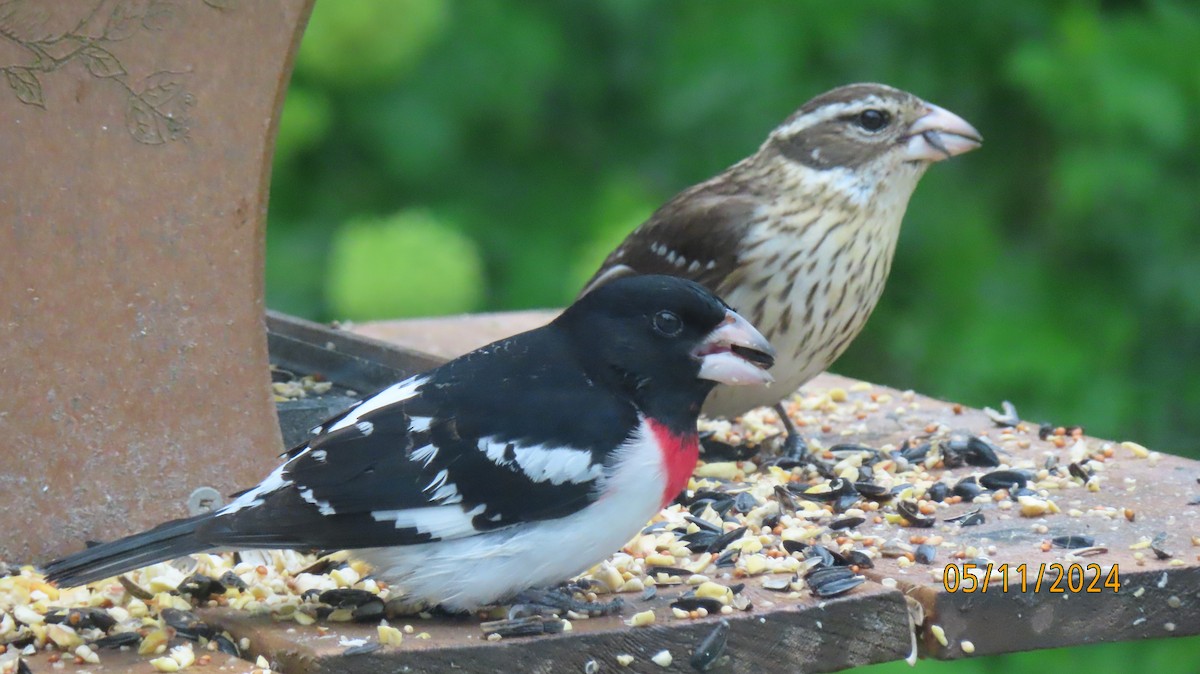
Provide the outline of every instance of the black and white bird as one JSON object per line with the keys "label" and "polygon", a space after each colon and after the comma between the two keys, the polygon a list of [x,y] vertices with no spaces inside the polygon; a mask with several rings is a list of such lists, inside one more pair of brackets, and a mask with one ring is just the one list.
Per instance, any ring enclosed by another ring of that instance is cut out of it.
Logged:
{"label": "black and white bird", "polygon": [[[583,290],[584,294],[612,280],[636,274],[673,274],[697,281],[717,293],[765,334],[777,348],[776,385],[769,389],[717,387],[706,403],[705,414],[733,417],[759,406],[776,404],[826,368],[847,348],[866,322],[885,286],[906,206],[921,176],[931,164],[971,150],[981,145],[981,135],[961,117],[906,92],[880,84],[853,84],[834,89],[809,101],[771,132],[757,152],[709,180],[684,190],[652,214],[613,251]],[[777,406],[792,441],[799,441],[782,408]]]}
{"label": "black and white bird", "polygon": [[287,453],[287,460],[260,484],[213,513],[175,521],[53,561],[46,568],[49,579],[72,587],[194,552],[260,548],[351,549],[411,600],[459,611],[503,600],[519,592],[568,579],[614,553],[685,487],[698,458],[696,422],[705,397],[716,384],[759,385],[771,383],[772,348],[757,330],[700,284],[664,275],[619,280],[580,299],[549,325],[488,345],[428,372],[390,386],[316,428],[311,440]]}

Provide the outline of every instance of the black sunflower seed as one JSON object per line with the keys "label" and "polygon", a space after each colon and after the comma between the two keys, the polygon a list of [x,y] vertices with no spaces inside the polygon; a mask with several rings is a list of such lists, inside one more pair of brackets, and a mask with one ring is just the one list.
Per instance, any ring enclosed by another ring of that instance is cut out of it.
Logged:
{"label": "black sunflower seed", "polygon": [[818,597],[827,598],[846,593],[865,582],[866,578],[856,574],[847,567],[832,567],[824,569],[818,569],[807,574],[805,580],[812,592]]}
{"label": "black sunflower seed", "polygon": [[1087,482],[1091,476],[1089,472],[1077,462],[1073,462],[1068,465],[1068,471],[1070,475],[1079,479],[1082,481]]}
{"label": "black sunflower seed", "polygon": [[853,517],[847,517],[836,520],[829,524],[829,528],[834,531],[854,528],[866,522],[865,517],[855,516]]}
{"label": "black sunflower seed", "polygon": [[971,526],[982,524],[987,520],[979,508],[976,508],[975,510],[953,517],[943,520],[946,522],[957,523],[960,527]]}
{"label": "black sunflower seed", "polygon": [[[534,615],[515,619],[504,619],[479,623],[484,635],[498,634],[502,637],[509,637],[528,636],[552,632],[557,628],[558,633],[562,631],[561,619]],[[548,628],[547,623],[558,623]]]}
{"label": "black sunflower seed", "polygon": [[796,509],[796,503],[790,491],[783,487],[776,485],[773,490],[775,496],[780,504],[780,508],[789,511],[794,512]]}
{"label": "black sunflower seed", "polygon": [[985,438],[974,435],[953,434],[943,445],[943,462],[948,469],[964,465],[987,467],[999,466],[1000,462],[997,453],[998,447]]}
{"label": "black sunflower seed", "polygon": [[204,601],[214,595],[222,595],[228,590],[221,581],[206,575],[196,573],[187,577],[176,587],[180,593],[190,595],[198,601]]}
{"label": "black sunflower seed", "polygon": [[201,639],[210,639],[215,632],[214,628],[207,624],[194,613],[173,608],[165,608],[160,611],[160,616],[166,624],[175,629],[180,636],[193,641],[197,641]]}
{"label": "black sunflower seed", "polygon": [[1158,560],[1163,560],[1170,559],[1173,555],[1163,549],[1163,543],[1165,543],[1167,536],[1166,532],[1160,532],[1153,537],[1151,544],[1151,548]]}
{"label": "black sunflower seed", "polygon": [[791,587],[791,583],[795,580],[795,576],[773,575],[763,579],[762,586],[765,589],[775,591],[790,591]]}
{"label": "black sunflower seed", "polygon": [[225,588],[235,588],[241,591],[245,591],[248,587],[247,583],[231,570],[225,572],[218,580]]}
{"label": "black sunflower seed", "polygon": [[352,617],[356,622],[370,622],[377,621],[385,617],[385,603],[381,600],[377,598],[353,608]]}
{"label": "black sunflower seed", "polygon": [[952,490],[953,494],[958,496],[965,501],[972,501],[983,492],[983,488],[979,483],[974,476],[968,476],[955,484]]}
{"label": "black sunflower seed", "polygon": [[650,567],[646,571],[646,575],[653,577],[660,573],[670,576],[679,577],[688,577],[694,575],[695,572],[685,569],[677,567],[655,565]]}
{"label": "black sunflower seed", "polygon": [[323,591],[319,596],[319,601],[335,608],[353,608],[377,600],[377,595],[368,591],[357,589],[340,588]]}
{"label": "black sunflower seed", "polygon": [[719,568],[724,567],[735,566],[737,560],[740,556],[740,549],[729,549],[718,556],[714,563]]}
{"label": "black sunflower seed", "polygon": [[223,653],[237,657],[241,657],[240,647],[226,634],[218,634],[211,640],[217,644],[217,650]]}
{"label": "black sunflower seed", "polygon": [[909,462],[913,462],[923,460],[927,455],[931,448],[931,443],[927,442],[914,446],[909,444],[907,439],[896,453]]}
{"label": "black sunflower seed", "polygon": [[711,597],[698,597],[693,594],[689,594],[678,598],[669,605],[673,608],[677,608],[686,611],[694,611],[703,608],[710,614],[714,614],[719,613],[724,604],[718,599]]}
{"label": "black sunflower seed", "polygon": [[809,544],[800,541],[790,540],[784,540],[782,544],[786,552],[791,553],[804,552],[809,546]]}
{"label": "black sunflower seed", "polygon": [[897,505],[897,509],[900,515],[909,522],[911,526],[919,528],[926,528],[934,526],[936,522],[935,518],[920,513],[919,507],[915,501],[909,500],[902,500]]}
{"label": "black sunflower seed", "polygon": [[747,530],[748,526],[743,526],[725,533],[715,538],[707,548],[707,552],[715,553],[724,550],[727,546],[741,538]]}
{"label": "black sunflower seed", "polygon": [[1086,548],[1095,546],[1095,538],[1085,535],[1065,535],[1055,537],[1051,539],[1052,544],[1057,547],[1069,549]]}
{"label": "black sunflower seed", "polygon": [[873,559],[863,551],[859,550],[852,550],[844,554],[851,566],[856,566],[861,569],[866,568],[873,568]]}
{"label": "black sunflower seed", "polygon": [[129,646],[138,643],[141,639],[141,635],[136,632],[119,632],[93,641],[89,642],[90,647],[96,649],[119,648],[123,646]]}
{"label": "black sunflower seed", "polygon": [[697,671],[706,672],[721,658],[726,648],[730,626],[729,621],[722,619],[714,628],[699,644],[689,660],[689,664]]}
{"label": "black sunflower seed", "polygon": [[834,512],[838,513],[842,513],[852,508],[857,504],[861,497],[856,493],[845,493],[836,500],[833,505]]}
{"label": "black sunflower seed", "polygon": [[927,499],[937,502],[944,502],[946,498],[950,495],[950,487],[946,484],[942,482],[937,482],[930,486],[925,495]]}
{"label": "black sunflower seed", "polygon": [[895,496],[889,489],[880,485],[866,481],[855,482],[855,490],[864,498],[874,501],[886,501],[891,499]]}
{"label": "black sunflower seed", "polygon": [[718,537],[718,535],[710,531],[703,530],[681,536],[678,539],[686,544],[689,550],[694,553],[706,551]]}
{"label": "black sunflower seed", "polygon": [[815,558],[820,560],[816,568],[822,568],[836,566],[836,561],[832,552],[826,547],[819,545],[811,545],[805,553],[806,559]]}
{"label": "black sunflower seed", "polygon": [[341,656],[354,656],[368,654],[378,650],[383,646],[377,642],[371,642],[347,648],[342,652]]}
{"label": "black sunflower seed", "polygon": [[700,445],[704,452],[704,459],[709,462],[720,461],[740,461],[748,459],[755,455],[758,451],[758,447],[749,447],[745,445],[735,445],[711,439],[712,432],[700,435]]}
{"label": "black sunflower seed", "polygon": [[701,518],[693,515],[685,515],[684,519],[689,522],[704,530],[719,534],[722,532],[722,528],[719,526]]}
{"label": "black sunflower seed", "polygon": [[915,561],[922,564],[931,564],[936,557],[936,548],[928,543],[918,545],[914,553]]}
{"label": "black sunflower seed", "polygon": [[139,586],[127,576],[122,575],[117,578],[119,582],[129,594],[144,601],[148,601],[153,599],[154,595],[147,590]]}
{"label": "black sunflower seed", "polygon": [[58,623],[65,624],[77,630],[88,628],[96,628],[106,632],[118,622],[103,609],[97,608],[79,608],[63,609],[59,608],[47,613],[44,621],[51,624]]}
{"label": "black sunflower seed", "polygon": [[760,505],[759,501],[748,491],[744,491],[737,494],[734,498],[733,509],[737,512],[743,514],[747,513]]}
{"label": "black sunflower seed", "polygon": [[989,472],[978,478],[979,484],[988,490],[1012,489],[1015,485],[1017,489],[1026,487],[1031,476],[1027,472],[1020,470],[999,470]]}

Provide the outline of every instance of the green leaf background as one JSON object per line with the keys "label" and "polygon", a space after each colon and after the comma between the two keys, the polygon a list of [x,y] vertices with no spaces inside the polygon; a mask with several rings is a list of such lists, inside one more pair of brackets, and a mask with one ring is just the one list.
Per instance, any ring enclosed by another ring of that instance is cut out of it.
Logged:
{"label": "green leaf background", "polygon": [[[300,50],[279,130],[268,233],[268,302],[271,307],[317,319],[365,319],[564,305],[611,247],[664,200],[755,150],[768,131],[812,95],[851,81],[881,81],[912,91],[969,119],[986,137],[983,149],[931,168],[911,201],[888,290],[863,335],[833,368],[838,372],[977,406],[1011,399],[1025,419],[1083,426],[1094,436],[1138,440],[1159,450],[1200,458],[1200,109],[1200,4],[1184,0],[948,3],[931,0],[711,2],[543,0],[519,3],[437,0],[319,0]],[[1191,638],[918,665],[924,670],[963,671],[1195,671],[1200,642]]]}

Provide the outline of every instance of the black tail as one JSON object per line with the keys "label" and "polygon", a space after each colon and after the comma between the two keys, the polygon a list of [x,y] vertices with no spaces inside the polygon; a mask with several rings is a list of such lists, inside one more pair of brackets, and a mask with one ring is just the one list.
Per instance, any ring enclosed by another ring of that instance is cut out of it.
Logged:
{"label": "black tail", "polygon": [[64,587],[72,587],[107,578],[148,565],[208,549],[213,547],[196,537],[197,528],[212,518],[213,514],[204,514],[193,517],[171,521],[144,532],[95,546],[49,563],[46,567],[47,579],[53,581]]}

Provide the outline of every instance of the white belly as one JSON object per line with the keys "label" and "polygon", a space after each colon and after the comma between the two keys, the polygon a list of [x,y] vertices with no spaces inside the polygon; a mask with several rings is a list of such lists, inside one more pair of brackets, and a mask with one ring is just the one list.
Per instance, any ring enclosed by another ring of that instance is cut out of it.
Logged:
{"label": "white belly", "polygon": [[577,575],[622,548],[660,509],[667,476],[659,449],[643,423],[641,431],[619,451],[624,453],[608,472],[598,500],[582,510],[561,519],[521,525],[467,537],[409,546],[364,549],[353,553],[374,566],[377,575],[397,587],[408,598],[441,605],[449,610],[465,610],[501,601],[522,590],[554,584]]}

